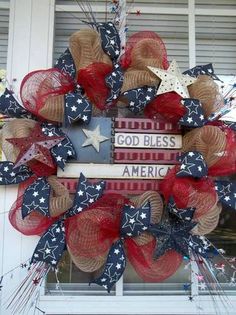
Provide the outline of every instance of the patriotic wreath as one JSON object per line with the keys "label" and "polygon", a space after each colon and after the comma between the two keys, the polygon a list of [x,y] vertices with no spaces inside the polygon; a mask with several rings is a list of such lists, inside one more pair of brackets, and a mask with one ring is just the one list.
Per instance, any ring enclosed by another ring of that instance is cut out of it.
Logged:
{"label": "patriotic wreath", "polygon": [[[211,64],[196,67],[181,73],[175,60],[169,64],[164,43],[156,33],[147,31],[139,32],[129,38],[125,47],[121,47],[119,32],[113,22],[98,23],[93,21],[90,28],[77,31],[69,38],[69,46],[51,69],[34,71],[25,76],[21,85],[20,94],[23,107],[7,87],[0,98],[0,112],[8,117],[14,118],[4,124],[1,131],[1,146],[7,160],[0,163],[0,184],[5,185],[23,183],[25,188],[10,210],[9,219],[14,228],[26,235],[40,235],[40,239],[32,256],[29,281],[39,284],[51,269],[55,269],[66,249],[79,270],[87,272],[99,271],[98,276],[92,281],[110,290],[123,274],[128,259],[139,276],[147,282],[160,282],[173,275],[180,266],[184,258],[194,259],[202,270],[208,270],[212,258],[220,253],[205,236],[217,227],[223,204],[235,209],[236,187],[234,182],[223,177],[236,174],[236,151],[235,124],[218,119],[231,105],[232,99],[223,99],[215,82],[218,78],[215,74]],[[100,116],[109,111],[122,107],[127,108],[135,114],[141,113],[146,117],[153,119],[160,116],[183,127],[183,152],[177,165],[170,170],[162,182],[160,192],[148,191],[141,195],[130,198],[118,194],[104,194],[106,184],[103,180],[92,184],[81,173],[74,198],[55,176],[57,167],[64,169],[68,160],[75,158],[75,151],[69,138],[60,127],[83,123],[89,124],[92,116]]]}

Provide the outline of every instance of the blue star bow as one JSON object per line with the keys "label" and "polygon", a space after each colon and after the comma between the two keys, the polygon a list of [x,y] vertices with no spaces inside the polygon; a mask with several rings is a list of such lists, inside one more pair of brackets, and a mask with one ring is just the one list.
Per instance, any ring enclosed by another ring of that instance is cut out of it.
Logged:
{"label": "blue star bow", "polygon": [[185,107],[187,111],[185,115],[179,120],[180,125],[190,127],[201,127],[205,125],[207,121],[204,116],[204,114],[202,106],[199,100],[197,99],[186,98],[182,100],[182,102]]}
{"label": "blue star bow", "polygon": [[[30,263],[34,263],[39,261],[44,262],[54,268],[55,268],[61,258],[64,251],[66,247],[65,232],[65,222],[68,218],[78,214],[82,211],[84,211],[102,196],[103,191],[105,187],[105,182],[98,182],[94,184],[90,183],[84,176],[81,172],[75,195],[73,206],[48,228],[48,229],[41,237],[36,247]],[[34,186],[29,187],[30,194],[37,191],[37,180]],[[37,208],[42,214],[44,210]],[[45,215],[47,215],[47,210],[45,210]],[[39,201],[40,204],[40,198]]]}
{"label": "blue star bow", "polygon": [[117,100],[120,94],[124,79],[124,73],[120,65],[121,64],[115,63],[114,66],[113,70],[110,74],[106,76],[105,81],[109,89],[109,95],[107,98],[106,102],[109,106],[110,103],[111,105],[113,101]]}
{"label": "blue star bow", "polygon": [[23,197],[23,201],[21,209],[22,213],[22,217],[23,219],[28,215],[34,210],[40,213],[44,216],[50,217],[49,206],[49,200],[51,188],[49,184],[46,179],[47,178],[39,178],[32,183],[32,184],[27,187],[24,193]]}
{"label": "blue star bow", "polygon": [[101,38],[102,47],[104,51],[111,59],[111,60],[116,61],[118,58],[120,54],[121,47],[121,43],[120,39],[119,34],[115,26],[112,22],[105,22],[103,23],[97,23],[96,26]]}
{"label": "blue star bow", "polygon": [[207,165],[201,153],[196,151],[192,151],[185,153],[180,156],[180,168],[179,170],[176,174],[177,177],[190,177],[201,178],[207,175],[208,171]]}
{"label": "blue star bow", "polygon": [[150,224],[150,206],[149,201],[139,208],[136,208],[130,205],[124,205],[122,213],[120,228],[120,239],[113,244],[110,249],[108,255],[105,265],[104,269],[100,276],[91,282],[102,286],[109,292],[114,285],[120,278],[125,270],[126,264],[126,256],[123,245],[123,238],[135,237],[139,235],[147,230]]}
{"label": "blue star bow", "polygon": [[89,124],[90,121],[92,116],[92,105],[86,97],[82,95],[80,91],[78,91],[73,93],[69,93],[65,95],[65,111],[64,120],[65,126],[68,126],[77,121],[81,121],[87,124]]}
{"label": "blue star bow", "polygon": [[44,134],[50,137],[57,136],[65,137],[64,138],[60,143],[56,145],[50,150],[55,161],[58,166],[62,169],[64,169],[66,162],[70,159],[76,159],[76,153],[72,143],[70,140],[61,129],[52,124],[48,124],[44,123],[46,124],[42,124],[42,130]]}
{"label": "blue star bow", "polygon": [[123,93],[122,96],[127,100],[128,104],[128,108],[131,112],[138,113],[142,111],[146,106],[149,103],[156,97],[156,87],[151,87],[145,86],[147,87],[138,88],[129,90],[129,91]]}
{"label": "blue star bow", "polygon": [[1,113],[9,117],[16,118],[33,118],[32,114],[29,112],[23,107],[22,107],[14,97],[12,92],[6,88],[4,92],[0,97],[0,113]]}
{"label": "blue star bow", "polygon": [[234,181],[224,181],[218,180],[216,181],[215,182],[215,188],[219,198],[220,202],[227,206],[228,206],[236,210],[236,182]]}
{"label": "blue star bow", "polygon": [[190,75],[188,76],[196,77],[200,75],[207,75],[211,77],[215,80],[217,80],[222,81],[218,78],[219,77],[215,75],[214,70],[212,63],[208,63],[210,64],[196,66],[190,69],[185,71],[183,74]]}
{"label": "blue star bow", "polygon": [[76,79],[76,69],[74,61],[69,49],[67,48],[64,53],[60,56],[56,62],[54,67],[60,70],[63,74],[68,75],[74,80]]}
{"label": "blue star bow", "polygon": [[2,161],[4,162],[0,162],[0,185],[3,185],[18,184],[22,182],[23,182],[29,178],[33,175],[32,171],[26,166],[24,165],[18,166],[20,167],[15,167],[15,164],[12,162],[6,161]]}
{"label": "blue star bow", "polygon": [[167,205],[166,208],[169,214],[175,215],[178,218],[183,221],[189,222],[192,221],[196,208],[192,207],[184,208],[178,208],[175,203],[174,198],[171,196]]}
{"label": "blue star bow", "polygon": [[118,241],[114,243],[109,251],[107,259],[105,265],[104,269],[101,275],[92,281],[91,283],[95,283],[103,287],[109,292],[110,292],[115,283],[119,280],[123,273],[125,269],[126,265],[126,257],[124,249],[122,240],[118,240]]}

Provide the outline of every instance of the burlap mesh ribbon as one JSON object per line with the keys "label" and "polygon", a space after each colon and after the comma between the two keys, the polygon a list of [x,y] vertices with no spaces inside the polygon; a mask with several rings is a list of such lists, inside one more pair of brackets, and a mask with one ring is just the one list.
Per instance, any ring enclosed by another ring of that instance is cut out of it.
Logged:
{"label": "burlap mesh ribbon", "polygon": [[70,51],[72,55],[76,68],[77,72],[81,69],[86,67],[92,63],[97,62],[102,62],[111,65],[112,63],[108,55],[102,50],[100,35],[95,30],[89,29],[84,29],[79,31],[72,34],[69,40]]}
{"label": "burlap mesh ribbon", "polygon": [[61,123],[63,123],[64,119],[64,105],[65,99],[64,95],[58,95],[56,96],[50,96],[46,101],[44,106],[39,110],[39,114],[46,119],[50,121],[55,121]]}
{"label": "burlap mesh ribbon", "polygon": [[220,214],[222,210],[222,205],[219,203],[218,203],[214,206],[203,216],[195,220],[198,224],[196,225],[192,231],[192,234],[199,235],[204,235],[208,234],[214,230],[217,226],[219,221]]}
{"label": "burlap mesh ribbon", "polygon": [[131,63],[124,76],[124,81],[122,89],[122,93],[130,89],[146,86],[156,86],[161,80],[149,70],[146,66],[151,66],[159,68],[163,68],[162,64],[163,54],[163,48],[160,43],[153,39],[143,39],[136,44],[133,48],[131,54]]}
{"label": "burlap mesh ribbon", "polygon": [[68,209],[72,207],[73,202],[71,197],[70,197],[68,189],[62,184],[59,181],[56,176],[48,176],[47,180],[51,187],[51,191],[49,205],[49,209],[51,217],[56,217],[67,211]]}
{"label": "burlap mesh ribbon", "polygon": [[203,126],[205,127],[195,129],[187,133],[183,138],[183,151],[186,152],[195,150],[201,153],[204,157],[207,163],[208,167],[210,167],[216,163],[221,157],[226,147],[227,141],[225,133],[219,128],[215,126]]}
{"label": "burlap mesh ribbon", "polygon": [[[69,43],[70,51],[72,55],[76,68],[77,72],[82,69],[96,62],[100,62],[111,65],[112,63],[108,55],[104,53],[101,44],[101,40],[99,34],[95,30],[89,29],[85,29],[74,33],[70,36]],[[53,96],[47,99],[44,107],[40,111],[41,115],[49,120],[63,122],[64,118],[64,94],[59,96]],[[102,112],[97,107],[93,105],[93,116],[100,116]]]}
{"label": "burlap mesh ribbon", "polygon": [[[48,176],[47,180],[51,187],[50,197],[49,202],[49,209],[50,217],[45,216],[37,211],[31,211],[23,220],[21,211],[23,200],[23,194],[18,198],[11,208],[9,215],[9,219],[14,228],[20,232],[26,235],[40,235],[44,233],[57,218],[55,218],[59,216],[65,212],[71,207],[73,202],[66,187],[60,183],[56,176]],[[31,184],[35,178],[30,178],[30,182]]]}
{"label": "burlap mesh ribbon", "polygon": [[[84,272],[93,272],[101,268],[105,262],[111,243],[120,236],[117,234],[112,241],[108,238],[106,241],[106,234],[102,248],[98,251],[96,242],[88,243],[89,237],[86,237],[91,234],[96,235],[95,239],[99,242],[101,235],[99,225],[104,219],[104,223],[109,227],[109,222],[114,222],[114,217],[112,213],[106,212],[100,213],[99,208],[83,213],[82,219],[86,224],[81,223],[81,216],[76,217],[71,219],[71,221],[68,225],[68,230],[67,234],[69,239],[68,244],[72,239],[74,244],[78,243],[78,250],[74,246],[72,251],[68,245],[68,250],[75,265]],[[161,197],[157,192],[149,191],[141,195],[132,199],[135,206],[138,207],[144,204],[148,201],[150,202],[151,210],[151,219],[152,223],[156,223],[160,221],[163,210],[163,205]],[[149,234],[144,232],[134,240],[141,246],[151,242],[155,239]],[[92,257],[86,257],[86,254],[81,253],[81,249],[79,246],[79,242],[84,241],[90,249],[90,253]],[[82,230],[77,228],[76,220],[79,220]],[[87,224],[87,220],[92,222],[91,224]],[[120,218],[117,222],[119,227]],[[109,233],[112,233],[110,229]],[[75,242],[77,238],[78,242]],[[119,219],[120,214],[118,216]]]}
{"label": "burlap mesh ribbon", "polygon": [[[93,272],[101,268],[105,262],[110,246],[109,240],[104,240],[102,248],[101,254],[99,253],[97,248],[97,244],[100,240],[100,232],[98,226],[100,222],[103,218],[104,213],[102,213],[94,209],[91,216],[91,211],[83,213],[83,217],[79,216],[75,217],[71,219],[68,225],[67,232],[67,243],[69,244],[74,243],[73,250],[70,245],[66,247],[75,265],[81,270],[85,272]],[[86,253],[82,253],[79,245],[82,241],[85,243],[87,248],[89,248],[92,257],[87,257]],[[112,214],[106,213],[106,220],[110,220],[112,223],[113,219]],[[79,226],[83,228],[78,230],[77,224],[77,220],[80,224]],[[90,237],[91,233],[93,236],[91,243],[89,235]],[[75,245],[78,244],[78,247]],[[90,224],[87,223],[90,222]]]}
{"label": "burlap mesh ribbon", "polygon": [[208,117],[208,116],[221,108],[223,104],[223,99],[219,91],[219,90],[218,86],[210,76],[204,75],[199,75],[196,82],[195,81],[192,85],[188,86],[189,93],[191,98],[199,99],[202,105],[205,116]]}

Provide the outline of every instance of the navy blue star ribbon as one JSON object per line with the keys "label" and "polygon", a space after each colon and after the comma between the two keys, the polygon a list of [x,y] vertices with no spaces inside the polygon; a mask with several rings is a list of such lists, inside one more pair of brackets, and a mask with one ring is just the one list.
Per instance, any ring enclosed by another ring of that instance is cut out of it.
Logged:
{"label": "navy blue star ribbon", "polygon": [[[73,206],[54,223],[47,230],[40,239],[37,245],[31,260],[31,264],[40,261],[41,261],[46,263],[55,268],[61,257],[66,246],[65,235],[65,220],[70,217],[76,215],[90,206],[101,197],[105,188],[105,181],[100,181],[92,185],[85,177],[81,172],[77,187],[74,201]],[[36,180],[35,186],[30,187],[29,191],[32,193],[36,192],[38,186],[36,185],[37,181]],[[34,210],[38,210],[42,213],[45,209],[40,209],[38,208]],[[29,194],[27,197],[27,201],[30,202]],[[40,199],[38,199],[39,203],[40,205]]]}
{"label": "navy blue star ribbon", "polygon": [[150,87],[146,86],[141,88],[132,89],[123,93],[122,96],[124,96],[127,100],[128,104],[128,108],[131,112],[138,113],[142,111],[146,106],[149,103],[156,97],[156,87]]}
{"label": "navy blue star ribbon", "polygon": [[180,161],[180,168],[178,172],[176,174],[177,177],[192,177],[201,178],[207,175],[208,171],[208,168],[203,156],[200,152],[195,151],[191,151],[181,155],[179,159]]}
{"label": "navy blue star ribbon", "polygon": [[120,64],[116,63],[114,66],[113,70],[105,79],[106,84],[109,88],[109,95],[106,101],[106,102],[108,105],[114,101],[117,100],[120,94],[124,79],[124,72],[121,67]]}
{"label": "navy blue star ribbon", "polygon": [[180,125],[190,127],[201,127],[205,125],[207,121],[204,116],[204,114],[202,106],[199,100],[197,99],[186,98],[182,100],[182,103],[185,107],[187,111],[185,115],[179,120]]}
{"label": "navy blue star ribbon", "polygon": [[41,237],[35,249],[30,263],[32,264],[38,262],[44,262],[54,268],[56,267],[61,258],[66,247],[65,238],[65,230],[64,219],[59,219],[59,220],[52,224],[48,229]]}
{"label": "navy blue star ribbon", "polygon": [[0,97],[0,113],[5,115],[9,117],[16,118],[33,118],[32,114],[27,111],[24,107],[22,107],[14,97],[12,92],[6,88],[4,92]]}
{"label": "navy blue star ribbon", "polygon": [[218,195],[220,202],[229,207],[236,210],[236,181],[224,181],[218,180],[216,181],[215,182],[215,189]]}
{"label": "navy blue star ribbon", "polygon": [[212,63],[208,63],[210,64],[203,65],[199,65],[192,68],[183,72],[183,74],[188,75],[194,77],[196,77],[200,75],[207,75],[211,77],[215,80],[222,81],[217,77],[219,76],[215,75],[214,70]]}
{"label": "navy blue star ribbon", "polygon": [[40,213],[44,216],[50,217],[49,206],[49,201],[51,188],[49,184],[46,179],[47,178],[38,178],[38,179],[34,181],[31,185],[28,186],[24,193],[22,207],[21,209],[22,213],[22,217],[23,219],[28,215],[34,210]]}
{"label": "navy blue star ribbon", "polygon": [[105,188],[106,183],[104,181],[100,181],[94,184],[90,183],[81,172],[80,176],[76,190],[73,206],[72,207],[68,212],[67,216],[69,217],[75,215],[76,215],[82,211],[90,206],[101,197]]}
{"label": "navy blue star ribbon", "polygon": [[150,222],[150,203],[148,202],[143,205],[143,206],[139,208],[135,208],[134,206],[129,205],[125,205],[123,209],[122,217],[121,222],[121,229],[120,233],[122,237],[132,237],[137,236],[144,232],[148,229]]}
{"label": "navy blue star ribbon", "polygon": [[103,23],[96,23],[96,27],[98,32],[99,32],[101,40],[103,50],[111,59],[113,61],[117,60],[120,54],[121,47],[121,43],[120,39],[119,34],[115,26],[112,22],[105,22]]}
{"label": "navy blue star ribbon", "polygon": [[136,208],[131,205],[124,205],[122,213],[120,228],[120,237],[122,238],[112,245],[107,258],[104,269],[101,275],[92,282],[102,286],[109,292],[114,285],[120,278],[125,270],[126,264],[126,257],[123,245],[123,238],[130,237],[135,237],[148,230],[150,223],[150,203],[146,202],[142,207]]}
{"label": "navy blue star ribbon", "polygon": [[125,269],[126,265],[126,257],[125,252],[123,246],[123,241],[121,240],[117,240],[111,247],[108,254],[104,269],[101,275],[92,281],[91,283],[95,283],[103,287],[109,292],[110,292],[112,288],[122,275]]}
{"label": "navy blue star ribbon", "polygon": [[52,124],[48,124],[44,123],[46,124],[42,124],[42,130],[44,134],[50,137],[56,136],[60,136],[64,137],[64,139],[50,150],[55,161],[58,166],[63,170],[68,159],[76,159],[76,152],[71,141],[70,140],[61,129]]}
{"label": "navy blue star ribbon", "polygon": [[69,93],[65,95],[65,106],[64,123],[66,127],[79,120],[87,124],[89,124],[90,121],[92,116],[92,105],[86,97],[82,95],[80,91],[73,93]]}
{"label": "navy blue star ribbon", "polygon": [[33,175],[32,171],[26,166],[24,165],[18,166],[20,167],[15,167],[15,164],[12,162],[6,161],[2,161],[4,162],[0,162],[0,185],[18,184],[25,181]]}
{"label": "navy blue star ribbon", "polygon": [[68,47],[63,54],[59,57],[54,66],[56,68],[60,70],[63,74],[68,75],[74,80],[76,79],[76,69],[74,61],[69,49]]}
{"label": "navy blue star ribbon", "polygon": [[196,209],[195,207],[179,208],[176,205],[173,197],[171,196],[168,203],[166,207],[167,211],[171,214],[174,215],[181,220],[188,222],[191,222],[193,218]]}

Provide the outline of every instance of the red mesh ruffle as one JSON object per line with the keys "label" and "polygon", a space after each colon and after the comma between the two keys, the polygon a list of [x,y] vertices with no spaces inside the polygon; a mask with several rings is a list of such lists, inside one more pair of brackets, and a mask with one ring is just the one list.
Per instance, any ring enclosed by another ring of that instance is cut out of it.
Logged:
{"label": "red mesh ruffle", "polygon": [[65,75],[59,70],[55,68],[44,70],[39,70],[31,72],[24,77],[21,84],[20,93],[22,101],[25,107],[29,111],[42,119],[45,119],[39,113],[40,109],[42,109],[46,102],[49,97],[63,95],[74,90],[74,83],[70,77]]}
{"label": "red mesh ruffle", "polygon": [[23,195],[18,198],[17,199],[11,208],[10,212],[9,213],[9,220],[13,227],[20,232],[25,235],[39,235],[43,234],[56,219],[54,218],[49,218],[44,216],[36,211],[31,212],[25,219],[22,218],[21,209],[22,204],[23,200]]}
{"label": "red mesh ruffle", "polygon": [[66,235],[67,245],[71,253],[76,256],[82,256],[88,258],[93,258],[105,254],[110,248],[113,242],[114,242],[119,238],[120,226],[120,222],[123,205],[128,201],[122,195],[110,194],[102,197],[88,209],[73,217],[66,221]]}
{"label": "red mesh ruffle", "polygon": [[152,57],[157,59],[161,58],[160,63],[162,64],[163,68],[163,69],[167,69],[169,65],[167,58],[167,54],[165,46],[162,40],[155,32],[149,31],[142,31],[136,33],[129,37],[129,38],[126,44],[125,52],[122,56],[120,61],[123,68],[125,69],[129,67],[131,65],[132,61],[132,52],[134,47],[142,40],[146,39],[150,39],[155,40],[158,44],[160,48],[159,52],[157,49],[153,48],[152,52],[148,52],[150,57],[150,53],[151,53]]}
{"label": "red mesh ruffle", "polygon": [[134,239],[129,239],[125,240],[125,245],[128,258],[130,262],[133,266],[138,275],[145,281],[150,282],[159,282],[163,281],[174,274],[180,266],[182,262],[182,256],[176,252],[172,250],[165,253],[164,255],[157,259],[153,259],[153,255],[156,244],[155,237],[153,240],[147,244],[143,245],[138,245]]}
{"label": "red mesh ruffle", "polygon": [[185,115],[186,111],[185,107],[181,104],[182,97],[177,94],[178,93],[173,92],[169,92],[157,96],[156,98],[145,107],[144,112],[145,116],[151,119],[156,119],[154,118],[158,116],[158,113],[160,115],[169,121],[173,123],[177,123],[181,117]]}
{"label": "red mesh ruffle", "polygon": [[176,177],[176,173],[178,170],[179,166],[176,166],[168,172],[166,176],[160,185],[160,189],[165,198],[167,203],[169,199],[172,195],[178,208],[195,207],[196,209],[195,214],[195,218],[199,218],[205,214],[214,206],[215,206],[218,200],[217,194],[215,190],[214,183],[211,179],[208,178],[196,179],[188,177],[184,177],[182,178]]}
{"label": "red mesh ruffle", "polygon": [[95,106],[101,110],[102,110],[106,109],[105,104],[106,106],[106,101],[109,94],[109,89],[106,84],[105,80],[106,76],[112,72],[112,66],[104,63],[93,63],[91,64],[85,68],[81,69],[78,74],[78,82],[83,88],[86,94],[90,100]]}

